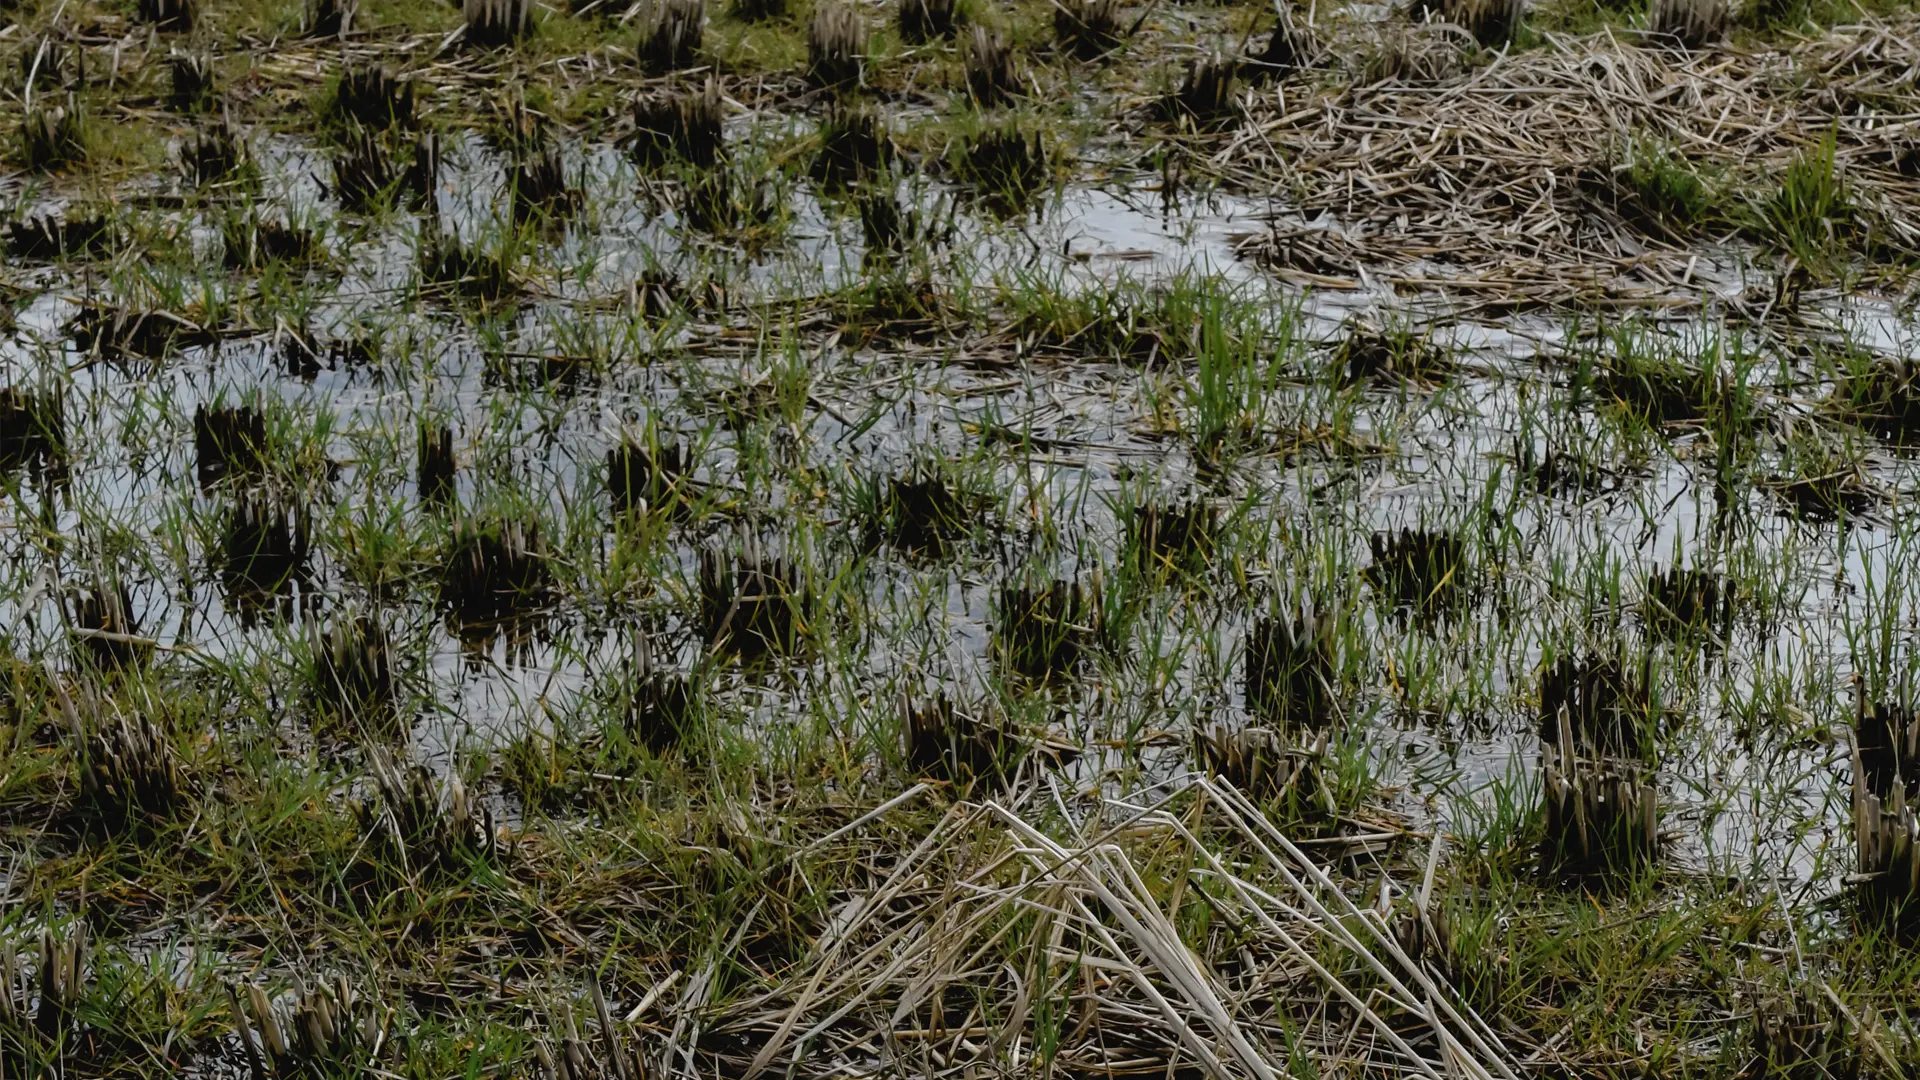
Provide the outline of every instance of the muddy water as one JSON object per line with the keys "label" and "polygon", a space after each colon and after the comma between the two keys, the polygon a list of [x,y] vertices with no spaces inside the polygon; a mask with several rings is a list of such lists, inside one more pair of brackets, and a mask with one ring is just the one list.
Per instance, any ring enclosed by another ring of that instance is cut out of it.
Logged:
{"label": "muddy water", "polygon": [[[509,492],[535,506],[565,552],[603,558],[624,542],[605,522],[599,464],[623,427],[650,422],[702,445],[700,478],[740,492],[747,529],[787,548],[820,579],[857,570],[858,616],[835,624],[837,656],[724,683],[720,689],[750,735],[811,714],[865,717],[899,691],[939,683],[989,687],[991,598],[1007,572],[1070,574],[1114,563],[1124,510],[1143,491],[1207,493],[1225,508],[1246,502],[1254,592],[1289,591],[1311,545],[1330,554],[1321,577],[1352,586],[1375,530],[1411,525],[1501,532],[1480,554],[1481,600],[1461,616],[1431,624],[1387,614],[1354,585],[1372,674],[1352,702],[1376,767],[1415,816],[1452,821],[1484,785],[1528,774],[1535,753],[1530,701],[1544,654],[1643,634],[1633,607],[1648,572],[1720,558],[1768,586],[1728,640],[1711,650],[1660,648],[1675,719],[1662,784],[1680,860],[1732,872],[1787,866],[1795,878],[1833,881],[1822,847],[1845,844],[1844,800],[1827,725],[1838,719],[1852,660],[1847,629],[1864,623],[1870,587],[1905,570],[1898,504],[1867,520],[1813,524],[1789,519],[1765,490],[1745,488],[1725,529],[1697,430],[1636,442],[1591,411],[1559,412],[1579,336],[1555,319],[1450,324],[1430,297],[1411,304],[1381,289],[1310,293],[1273,281],[1236,253],[1277,208],[1205,193],[1166,206],[1151,184],[1067,188],[1022,222],[995,222],[932,183],[901,186],[910,205],[957,215],[946,267],[966,265],[976,281],[1017,269],[1090,285],[1124,275],[1149,281],[1200,270],[1271,292],[1311,341],[1334,341],[1350,318],[1425,326],[1461,355],[1466,372],[1446,386],[1337,393],[1320,381],[1281,381],[1269,396],[1276,428],[1316,432],[1344,416],[1345,438],[1376,448],[1356,457],[1316,441],[1300,452],[1251,454],[1224,475],[1204,472],[1154,417],[1179,405],[1179,372],[1097,363],[976,364],[798,329],[799,360],[766,355],[755,327],[702,322],[630,334],[633,321],[597,308],[649,269],[720,279],[732,305],[815,297],[861,277],[864,257],[858,221],[801,185],[782,194],[788,239],[761,251],[694,241],[670,203],[609,148],[575,151],[587,208],[543,239],[524,306],[491,324],[434,307],[403,315],[420,227],[406,212],[370,230],[338,214],[313,148],[278,137],[258,144],[265,205],[321,231],[343,273],[309,280],[307,326],[321,343],[373,332],[384,342],[381,362],[288,366],[284,342],[265,332],[187,348],[161,363],[94,363],[63,329],[96,281],[23,275],[36,289],[0,350],[8,381],[35,384],[67,378],[72,477],[63,488],[26,481],[10,512],[52,515],[70,548],[50,553],[8,529],[0,615],[20,652],[67,647],[53,582],[82,580],[93,550],[123,551],[140,632],[210,660],[291,665],[311,622],[372,601],[392,621],[417,711],[413,740],[423,758],[444,765],[459,745],[494,746],[592,709],[597,683],[620,673],[642,622],[664,630],[676,664],[691,665],[701,645],[684,624],[697,548],[717,527],[675,533],[662,582],[645,594],[599,591],[596,574],[579,573],[565,603],[522,633],[463,640],[437,612],[430,580],[413,580],[375,602],[349,571],[341,522],[390,519],[426,536],[437,528],[412,498],[413,436],[421,417],[454,425],[463,504]],[[1058,696],[1045,711],[1057,734],[1079,743],[1133,742],[1150,772],[1182,768],[1181,731],[1238,713],[1238,646],[1250,609],[1220,571],[1213,591],[1146,590],[1126,662]],[[304,493],[319,538],[303,579],[267,603],[238,604],[213,567],[232,493],[196,484],[192,422],[197,405],[255,399],[299,419],[334,470]],[[952,565],[863,552],[829,499],[825,526],[794,536],[780,526],[781,507],[821,505],[821,495],[749,477],[746,462],[778,457],[785,477],[899,472],[928,447],[959,455],[987,429],[1026,431],[1032,444],[996,456],[1003,541]],[[501,157],[478,138],[453,139],[437,210],[459,236],[482,240],[502,229]],[[1604,461],[1641,459],[1598,491],[1546,494],[1516,483],[1514,456],[1522,438],[1542,451],[1580,444]],[[799,420],[732,431],[715,415],[712,392],[775,379],[780,363],[804,363],[811,385]],[[1889,304],[1834,301],[1821,315],[1881,352],[1909,353],[1912,324]],[[1696,281],[1703,294],[1729,301],[1749,289],[1737,258],[1706,260]],[[1618,567],[1623,600],[1598,618],[1582,598],[1590,565]],[[549,379],[542,360],[585,342],[608,353],[579,380]],[[1888,491],[1911,486],[1906,461],[1880,453],[1868,469]],[[1094,787],[1125,755],[1083,757],[1071,778]],[[205,219],[185,221],[203,258],[217,264],[218,230]],[[1773,395],[1775,415],[1804,414],[1804,390]]]}

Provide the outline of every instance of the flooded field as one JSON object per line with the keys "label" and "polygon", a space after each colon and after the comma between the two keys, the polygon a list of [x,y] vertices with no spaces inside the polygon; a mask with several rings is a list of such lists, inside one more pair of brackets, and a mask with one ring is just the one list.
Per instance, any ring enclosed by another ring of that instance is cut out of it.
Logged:
{"label": "flooded field", "polygon": [[0,1075],[91,1077],[1209,1076],[1214,1077],[1907,1077],[1920,1067],[1920,831],[1913,494],[1920,402],[1910,275],[1920,243],[1920,111],[1909,9],[1712,3],[1250,7],[1196,3],[516,3],[3,2],[0,324],[0,898]]}

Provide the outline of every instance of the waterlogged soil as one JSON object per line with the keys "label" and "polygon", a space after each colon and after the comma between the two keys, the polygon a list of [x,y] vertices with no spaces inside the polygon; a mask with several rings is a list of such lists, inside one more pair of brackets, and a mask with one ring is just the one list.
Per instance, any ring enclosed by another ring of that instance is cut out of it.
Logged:
{"label": "waterlogged soil", "polygon": [[[325,139],[263,126],[246,134],[258,188],[202,191],[159,172],[96,188],[14,174],[0,183],[17,221],[107,212],[118,240],[85,257],[10,256],[0,278],[11,316],[0,340],[0,385],[58,396],[58,452],[9,456],[0,544],[0,644],[22,665],[80,672],[93,643],[73,633],[80,593],[105,582],[126,592],[125,635],[160,667],[216,682],[243,672],[285,758],[335,763],[371,752],[323,732],[309,686],[315,635],[369,615],[389,637],[403,722],[391,743],[444,778],[464,774],[501,835],[527,837],[591,800],[532,803],[505,763],[528,746],[592,742],[644,670],[695,674],[719,741],[777,761],[815,731],[862,765],[872,803],[911,786],[897,768],[901,703],[943,696],[1017,717],[1030,781],[1059,801],[1126,794],[1197,770],[1195,733],[1259,723],[1245,690],[1249,638],[1262,615],[1304,607],[1343,619],[1332,761],[1364,794],[1336,815],[1335,835],[1470,833],[1507,801],[1539,799],[1541,671],[1560,657],[1631,656],[1657,703],[1661,863],[1678,876],[1788,890],[1807,911],[1827,909],[1855,869],[1848,728],[1858,694],[1897,698],[1911,675],[1914,459],[1888,427],[1840,407],[1849,375],[1913,360],[1916,325],[1889,277],[1814,276],[1748,233],[1705,235],[1608,297],[1488,296],[1486,259],[1461,291],[1454,261],[1370,259],[1354,220],[1229,168],[1149,171],[1129,155],[1086,156],[1013,213],[932,169],[879,185],[911,226],[901,252],[873,250],[856,201],[771,158],[737,157],[768,220],[717,232],[687,219],[684,178],[638,167],[622,145],[570,136],[560,141],[571,206],[515,217],[510,153],[479,130],[446,131],[441,175],[423,207],[343,208]],[[808,609],[799,647],[731,658],[714,640],[702,561],[748,549],[791,561]],[[463,619],[447,580],[459,524],[502,517],[538,528],[552,585],[511,618]],[[1044,683],[1009,669],[1007,590],[1054,580],[1086,585],[1098,606],[1098,644]],[[938,465],[967,490],[962,534],[932,546],[887,537],[870,492]],[[690,505],[621,516],[610,505],[610,455],[630,438],[685,449]],[[263,415],[268,460],[249,475],[210,475],[196,414],[236,405]],[[1655,575],[1676,569],[1724,576],[1729,618],[1674,630],[1647,601]],[[1200,504],[1218,524],[1178,565],[1141,569],[1138,508]],[[433,234],[476,251],[506,251],[510,287],[485,297],[421,280]],[[1453,537],[1464,556],[1445,580],[1392,589],[1383,542],[1403,529]],[[230,233],[237,212],[311,234],[303,256],[236,269]],[[730,126],[734,146],[790,148],[818,126],[798,110]],[[449,501],[422,493],[421,431],[450,428],[455,466]],[[168,929],[198,935],[191,912],[152,919],[136,953],[169,956]],[[200,1075],[239,1075],[240,1048],[226,1039],[195,1062]],[[295,965],[250,937],[231,951],[264,968]]]}

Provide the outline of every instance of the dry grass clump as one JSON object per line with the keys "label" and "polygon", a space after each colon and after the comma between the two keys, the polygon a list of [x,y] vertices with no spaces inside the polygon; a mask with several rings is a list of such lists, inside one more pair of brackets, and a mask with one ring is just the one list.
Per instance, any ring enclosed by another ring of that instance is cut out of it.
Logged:
{"label": "dry grass clump", "polygon": [[1290,5],[1279,5],[1276,26],[1259,52],[1248,57],[1241,69],[1255,82],[1282,77],[1293,71],[1313,66],[1319,59],[1320,47],[1311,30],[1294,19]]}
{"label": "dry grass clump", "polygon": [[1909,932],[1920,927],[1920,821],[1916,821],[1915,805],[1920,802],[1920,713],[1904,702],[1869,702],[1864,685],[1856,683],[1856,709],[1852,725],[1852,805],[1857,855],[1856,873],[1862,905],[1867,912]]}
{"label": "dry grass clump", "polygon": [[380,64],[352,67],[342,72],[334,93],[334,114],[342,120],[376,130],[392,127],[413,128],[417,122],[417,86],[415,80],[397,76],[390,67]]}
{"label": "dry grass clump", "polygon": [[1410,383],[1416,386],[1431,386],[1449,381],[1459,370],[1442,348],[1426,338],[1405,330],[1381,330],[1356,321],[1334,354],[1336,381],[1343,388],[1369,382],[1382,385]]}
{"label": "dry grass clump", "polygon": [[167,734],[144,716],[129,716],[115,704],[84,694],[78,703],[55,678],[54,690],[71,739],[81,799],[109,830],[118,831],[172,818],[191,793],[187,779]]}
{"label": "dry grass clump", "polygon": [[168,57],[169,80],[169,104],[175,110],[181,112],[203,111],[211,107],[215,98],[215,85],[211,59],[206,54],[191,52],[174,52]]}
{"label": "dry grass clump", "polygon": [[1725,37],[1729,14],[1727,0],[1651,0],[1648,19],[1648,31],[1658,38],[1688,50],[1700,49],[1719,42]]}
{"label": "dry grass clump", "polygon": [[1737,587],[1733,578],[1705,569],[1676,567],[1649,575],[1642,605],[1643,616],[1649,628],[1669,640],[1689,640],[1700,635],[1712,635],[1724,638],[1732,623]]}
{"label": "dry grass clump", "polygon": [[816,86],[832,88],[857,84],[863,76],[865,45],[865,30],[859,17],[852,7],[834,0],[825,0],[816,8],[809,26],[807,39],[808,49],[807,78]]}
{"label": "dry grass clump", "polygon": [[398,188],[404,176],[394,163],[385,144],[374,130],[354,124],[341,140],[341,147],[332,160],[334,179],[332,192],[345,210],[361,213],[375,213]]}
{"label": "dry grass clump", "polygon": [[962,489],[938,463],[918,462],[900,475],[878,477],[860,489],[857,515],[863,519],[869,543],[885,543],[903,552],[939,556],[969,534],[980,511],[977,498]]}
{"label": "dry grass clump", "polygon": [[441,567],[440,600],[450,617],[463,627],[477,627],[525,616],[548,604],[553,586],[549,555],[538,521],[487,517],[460,522],[453,531]]}
{"label": "dry grass clump", "polygon": [[762,22],[785,18],[789,11],[789,0],[733,0],[732,10],[736,17],[749,23]]}
{"label": "dry grass clump", "polygon": [[955,36],[958,25],[958,13],[955,0],[901,0],[897,18],[898,30],[903,41],[911,45],[923,45],[938,39],[950,39]]}
{"label": "dry grass clump", "polygon": [[1510,40],[1524,20],[1526,0],[1417,0],[1412,10],[1416,17],[1436,19],[1462,27],[1483,46],[1497,46]]}
{"label": "dry grass clump", "polygon": [[705,0],[657,0],[648,5],[643,15],[637,54],[641,62],[651,73],[660,74],[695,66],[702,45],[706,19]]}
{"label": "dry grass clump", "polygon": [[225,599],[247,622],[264,613],[276,611],[285,616],[290,610],[293,587],[306,581],[311,547],[309,514],[304,507],[291,507],[285,502],[260,493],[247,493],[238,498],[226,518],[219,548],[214,554]]}
{"label": "dry grass clump", "polygon": [[451,773],[440,782],[424,766],[397,758],[383,747],[370,745],[364,750],[367,768],[378,799],[361,807],[362,829],[378,840],[381,850],[397,863],[401,874],[409,879],[425,873],[454,872],[471,860],[492,855],[493,831],[491,813],[477,808],[458,775]]}
{"label": "dry grass clump", "polygon": [[1452,533],[1408,528],[1374,533],[1368,540],[1373,562],[1364,571],[1367,582],[1384,598],[1398,608],[1423,616],[1445,614],[1468,596],[1466,542]]}
{"label": "dry grass clump", "polygon": [[130,591],[124,582],[99,579],[92,587],[75,593],[69,618],[76,646],[87,663],[100,670],[113,670],[144,664],[152,654],[152,643],[140,637],[140,628],[133,614],[133,604]]}
{"label": "dry grass clump", "polygon": [[333,38],[342,39],[352,33],[353,24],[358,12],[358,0],[306,0],[301,25],[303,35],[312,38]]}
{"label": "dry grass clump", "polygon": [[616,516],[635,514],[676,514],[685,512],[695,496],[691,456],[683,444],[675,443],[663,446],[627,435],[618,446],[609,450],[606,457],[608,490],[612,512]]}
{"label": "dry grass clump", "polygon": [[1330,728],[1339,720],[1337,641],[1338,618],[1303,605],[1297,610],[1278,610],[1257,618],[1245,637],[1243,689],[1248,714],[1285,730],[1314,730]]}
{"label": "dry grass clump", "polygon": [[[38,958],[31,976],[27,973],[26,963],[11,940],[0,945],[0,1040],[47,1040],[59,1044],[74,1021],[76,1008],[88,985],[88,925],[85,917],[72,920],[63,936],[45,928],[38,935]],[[8,1061],[21,1048],[0,1043],[0,1062]]]}
{"label": "dry grass clump", "polygon": [[697,625],[708,649],[751,657],[798,654],[811,634],[810,598],[796,566],[790,559],[762,554],[757,541],[749,538],[730,553],[719,546],[703,546],[699,555],[698,578],[699,605]]}
{"label": "dry grass clump", "polygon": [[354,994],[344,977],[336,977],[330,987],[324,981],[311,987],[297,983],[290,1000],[279,1008],[260,986],[248,984],[244,999],[230,987],[226,988],[234,1026],[245,1053],[253,1080],[273,1080],[354,1072],[366,1064],[365,1057],[385,1042],[390,1012],[368,1007]]}
{"label": "dry grass clump", "polygon": [[229,121],[223,119],[219,122],[200,126],[181,142],[177,154],[183,171],[195,186],[204,187],[237,177],[247,163],[246,145]]}
{"label": "dry grass clump", "polygon": [[656,755],[665,754],[679,747],[692,732],[696,721],[697,691],[693,680],[685,673],[661,666],[654,657],[651,640],[642,634],[637,647],[637,656],[627,683],[630,688],[625,706],[624,723],[627,736],[637,745],[645,746]]}
{"label": "dry grass clump", "polygon": [[972,29],[964,59],[965,78],[969,93],[976,104],[982,107],[991,107],[1009,102],[1022,92],[1011,46],[1006,39],[983,26],[975,25]]}
{"label": "dry grass clump", "polygon": [[1133,506],[1128,517],[1127,548],[1135,564],[1150,576],[1203,569],[1211,560],[1219,527],[1219,516],[1215,507],[1202,498],[1175,502],[1143,502]]}
{"label": "dry grass clump", "polygon": [[1050,176],[1050,160],[1042,135],[1037,130],[1028,131],[1011,122],[983,129],[962,145],[957,172],[987,198],[989,203],[1009,211],[1026,205],[1031,196],[1046,185]]}
{"label": "dry grass clump", "polygon": [[1119,17],[1119,0],[1061,0],[1053,6],[1052,23],[1057,45],[1071,55],[1084,60],[1096,59],[1116,49],[1124,40]]}
{"label": "dry grass clump", "polygon": [[85,118],[82,108],[73,96],[69,95],[64,104],[55,104],[38,97],[26,110],[19,125],[18,148],[20,163],[30,170],[49,171],[85,162],[88,155]]}
{"label": "dry grass clump", "polygon": [[1620,871],[1653,859],[1659,852],[1658,801],[1654,743],[1656,721],[1646,671],[1639,679],[1627,671],[1623,656],[1564,657],[1543,671],[1541,681],[1542,776],[1545,801],[1545,853],[1557,868],[1583,873]]}
{"label": "dry grass clump", "polygon": [[137,0],[135,11],[140,20],[163,32],[188,32],[192,30],[196,19],[197,10],[195,0]]}
{"label": "dry grass clump", "polygon": [[1100,604],[1101,582],[1097,572],[1090,581],[1053,579],[1033,584],[1003,584],[999,590],[993,635],[994,657],[1005,671],[1024,680],[1043,681],[1073,674],[1084,664],[1103,637],[1104,619]]}
{"label": "dry grass clump", "polygon": [[77,212],[70,207],[65,216],[43,213],[8,222],[6,228],[8,252],[15,258],[46,260],[83,256],[98,257],[111,253],[120,244],[120,233],[111,220],[101,214]]}
{"label": "dry grass clump", "polygon": [[631,145],[634,156],[643,165],[651,167],[662,165],[677,157],[701,168],[709,168],[720,162],[725,154],[723,127],[724,113],[718,80],[710,75],[698,91],[683,89],[658,92],[641,97],[635,107],[635,130]]}
{"label": "dry grass clump", "polygon": [[313,261],[326,250],[320,239],[310,230],[281,221],[261,217],[256,209],[244,213],[227,219],[221,224],[226,264],[233,269],[258,269],[274,263]]}
{"label": "dry grass clump", "polygon": [[256,479],[263,475],[269,458],[265,414],[250,406],[202,405],[196,406],[193,423],[197,475],[203,489],[227,479]]}
{"label": "dry grass clump", "polygon": [[443,227],[436,216],[423,230],[418,253],[419,274],[423,285],[446,291],[485,306],[495,305],[516,291],[517,286],[513,267],[503,252],[482,250]]}
{"label": "dry grass clump", "polygon": [[423,503],[442,507],[451,505],[455,497],[457,462],[453,446],[454,433],[451,427],[424,422],[419,426],[416,471],[417,495]]}
{"label": "dry grass clump", "polygon": [[1862,1074],[1859,1054],[1849,1037],[1845,1020],[1824,997],[1807,986],[1764,992],[1755,1002],[1752,1020],[1753,1051],[1758,1061],[1759,1075],[1770,1080],[1849,1080]]}
{"label": "dry grass clump", "polygon": [[25,467],[44,470],[52,467],[65,458],[67,442],[64,395],[57,389],[38,390],[20,386],[0,387],[0,468],[9,471]]}
{"label": "dry grass clump", "polygon": [[323,631],[317,621],[308,623],[310,649],[313,656],[315,697],[323,711],[334,717],[370,727],[384,727],[394,718],[395,682],[392,666],[391,645],[387,632],[378,620],[365,613],[336,620]]}
{"label": "dry grass clump", "polygon": [[1221,778],[1260,803],[1286,802],[1296,812],[1331,813],[1331,792],[1324,783],[1324,766],[1328,745],[1327,731],[1309,732],[1303,745],[1294,745],[1284,733],[1264,726],[1231,727],[1216,725],[1208,729],[1195,729],[1193,740],[1195,761],[1204,773]]}
{"label": "dry grass clump", "polygon": [[895,152],[891,131],[879,112],[860,105],[852,108],[835,108],[821,129],[821,148],[811,168],[811,175],[823,188],[833,192],[871,182],[884,175],[893,163]]}
{"label": "dry grass clump", "polygon": [[1214,125],[1228,118],[1236,111],[1237,105],[1234,94],[1236,75],[1240,65],[1216,53],[1190,60],[1178,86],[1160,99],[1157,108],[1162,118],[1172,121],[1189,121],[1202,125]]}
{"label": "dry grass clump", "polygon": [[996,787],[1005,785],[1027,750],[1024,742],[1001,722],[992,721],[958,710],[947,696],[942,693],[925,702],[903,702],[901,710],[904,723],[906,765],[915,776],[966,786],[977,782]]}
{"label": "dry grass clump", "polygon": [[534,0],[463,0],[464,40],[469,45],[485,48],[506,46],[532,32]]}

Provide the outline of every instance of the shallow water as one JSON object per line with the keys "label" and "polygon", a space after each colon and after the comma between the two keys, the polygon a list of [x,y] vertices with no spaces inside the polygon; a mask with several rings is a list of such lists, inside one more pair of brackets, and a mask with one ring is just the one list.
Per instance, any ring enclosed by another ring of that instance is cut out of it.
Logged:
{"label": "shallow water", "polygon": [[[18,527],[1,534],[0,614],[19,653],[67,648],[58,590],[88,577],[95,551],[119,552],[141,633],[215,663],[276,661],[290,674],[308,623],[372,603],[394,626],[422,757],[445,767],[459,746],[493,747],[593,710],[599,682],[620,677],[641,625],[663,634],[675,665],[692,666],[702,645],[686,620],[698,546],[741,529],[785,546],[818,582],[858,573],[858,608],[832,621],[833,653],[765,673],[727,673],[719,690],[744,733],[765,735],[812,715],[870,724],[900,690],[991,685],[994,593],[1009,574],[1111,568],[1123,543],[1124,511],[1144,493],[1203,493],[1223,509],[1249,505],[1246,575],[1254,594],[1349,586],[1375,678],[1353,689],[1352,710],[1398,806],[1420,819],[1459,820],[1458,798],[1533,768],[1536,671],[1547,654],[1643,637],[1633,606],[1648,572],[1673,565],[1732,564],[1769,589],[1718,650],[1655,648],[1667,661],[1676,716],[1661,788],[1681,864],[1740,873],[1783,867],[1794,880],[1836,880],[1824,846],[1845,846],[1844,772],[1823,729],[1843,718],[1855,627],[1876,589],[1908,566],[1899,497],[1865,521],[1794,521],[1759,487],[1738,491],[1730,530],[1715,500],[1706,440],[1696,426],[1637,441],[1590,408],[1560,408],[1583,336],[1574,322],[1541,316],[1454,322],[1441,297],[1299,289],[1274,280],[1238,252],[1283,210],[1213,193],[1163,206],[1152,181],[1064,189],[1029,220],[998,222],[935,182],[902,185],[908,206],[953,215],[955,241],[936,265],[975,276],[1026,270],[1080,285],[1208,272],[1268,293],[1321,356],[1355,319],[1428,331],[1465,370],[1447,385],[1338,392],[1323,380],[1281,379],[1267,393],[1268,421],[1302,441],[1249,453],[1223,473],[1206,470],[1159,419],[1179,404],[1186,356],[1147,366],[1040,358],[1009,365],[1001,342],[988,363],[896,341],[859,342],[814,319],[769,337],[738,311],[813,298],[863,278],[865,258],[858,220],[803,186],[787,194],[788,238],[761,251],[698,241],[616,150],[575,149],[587,208],[543,237],[529,265],[528,301],[507,316],[481,321],[439,305],[400,314],[413,274],[419,219],[404,211],[372,229],[337,212],[313,147],[276,136],[256,144],[265,207],[320,230],[342,273],[305,278],[306,330],[323,346],[318,367],[288,369],[285,326],[188,347],[160,362],[97,362],[64,331],[80,300],[113,286],[27,270],[36,289],[0,350],[6,381],[36,385],[68,378],[68,485],[25,482],[11,513],[50,516],[71,550],[45,550]],[[538,513],[565,552],[604,560],[631,541],[606,521],[601,463],[623,428],[651,423],[701,444],[698,478],[738,494],[737,519],[674,532],[663,578],[640,591],[578,571],[556,609],[517,633],[466,640],[437,612],[428,566],[378,600],[352,572],[351,523],[434,533],[413,496],[413,436],[422,417],[453,424],[463,505],[509,496]],[[1240,716],[1238,643],[1253,607],[1219,566],[1204,589],[1147,589],[1126,659],[1058,695],[1044,712],[1057,735],[1084,746],[1134,742],[1149,773],[1184,768],[1187,728]],[[192,420],[196,406],[238,399],[271,405],[334,467],[290,499],[317,522],[307,575],[261,609],[236,603],[215,570],[222,521],[235,497],[196,484]],[[834,477],[898,473],[925,451],[961,455],[991,430],[1024,434],[992,459],[1002,527],[957,565],[865,552],[831,492]],[[1374,531],[1405,526],[1500,529],[1478,570],[1487,585],[1468,610],[1431,625],[1385,612],[1357,582]],[[452,140],[437,208],[469,240],[501,230],[501,157],[476,136]],[[730,306],[661,330],[608,306],[645,270],[718,277]],[[1645,456],[1602,493],[1540,493],[1517,483],[1514,455],[1522,439],[1540,451],[1587,447],[1606,464]],[[1912,320],[1890,302],[1823,300],[1814,310],[1836,332],[1880,353],[1912,356]],[[805,403],[791,420],[728,426],[715,396],[778,385],[783,368],[807,373]],[[1749,292],[1737,255],[1704,259],[1689,284],[1717,302]],[[1618,567],[1625,594],[1605,625],[1589,626],[1587,566]],[[370,330],[385,352],[373,366],[333,360],[324,346]],[[1908,459],[1874,451],[1865,471],[1889,492],[1912,485]],[[1771,417],[1805,417],[1807,386],[1761,389]],[[177,211],[202,260],[218,260],[219,230],[208,218]],[[1072,766],[1074,782],[1093,786],[1126,755],[1102,752]],[[553,376],[557,358],[600,351],[573,379]],[[828,522],[797,536],[781,526],[797,508]],[[1318,581],[1304,587],[1305,542],[1319,554]]]}

